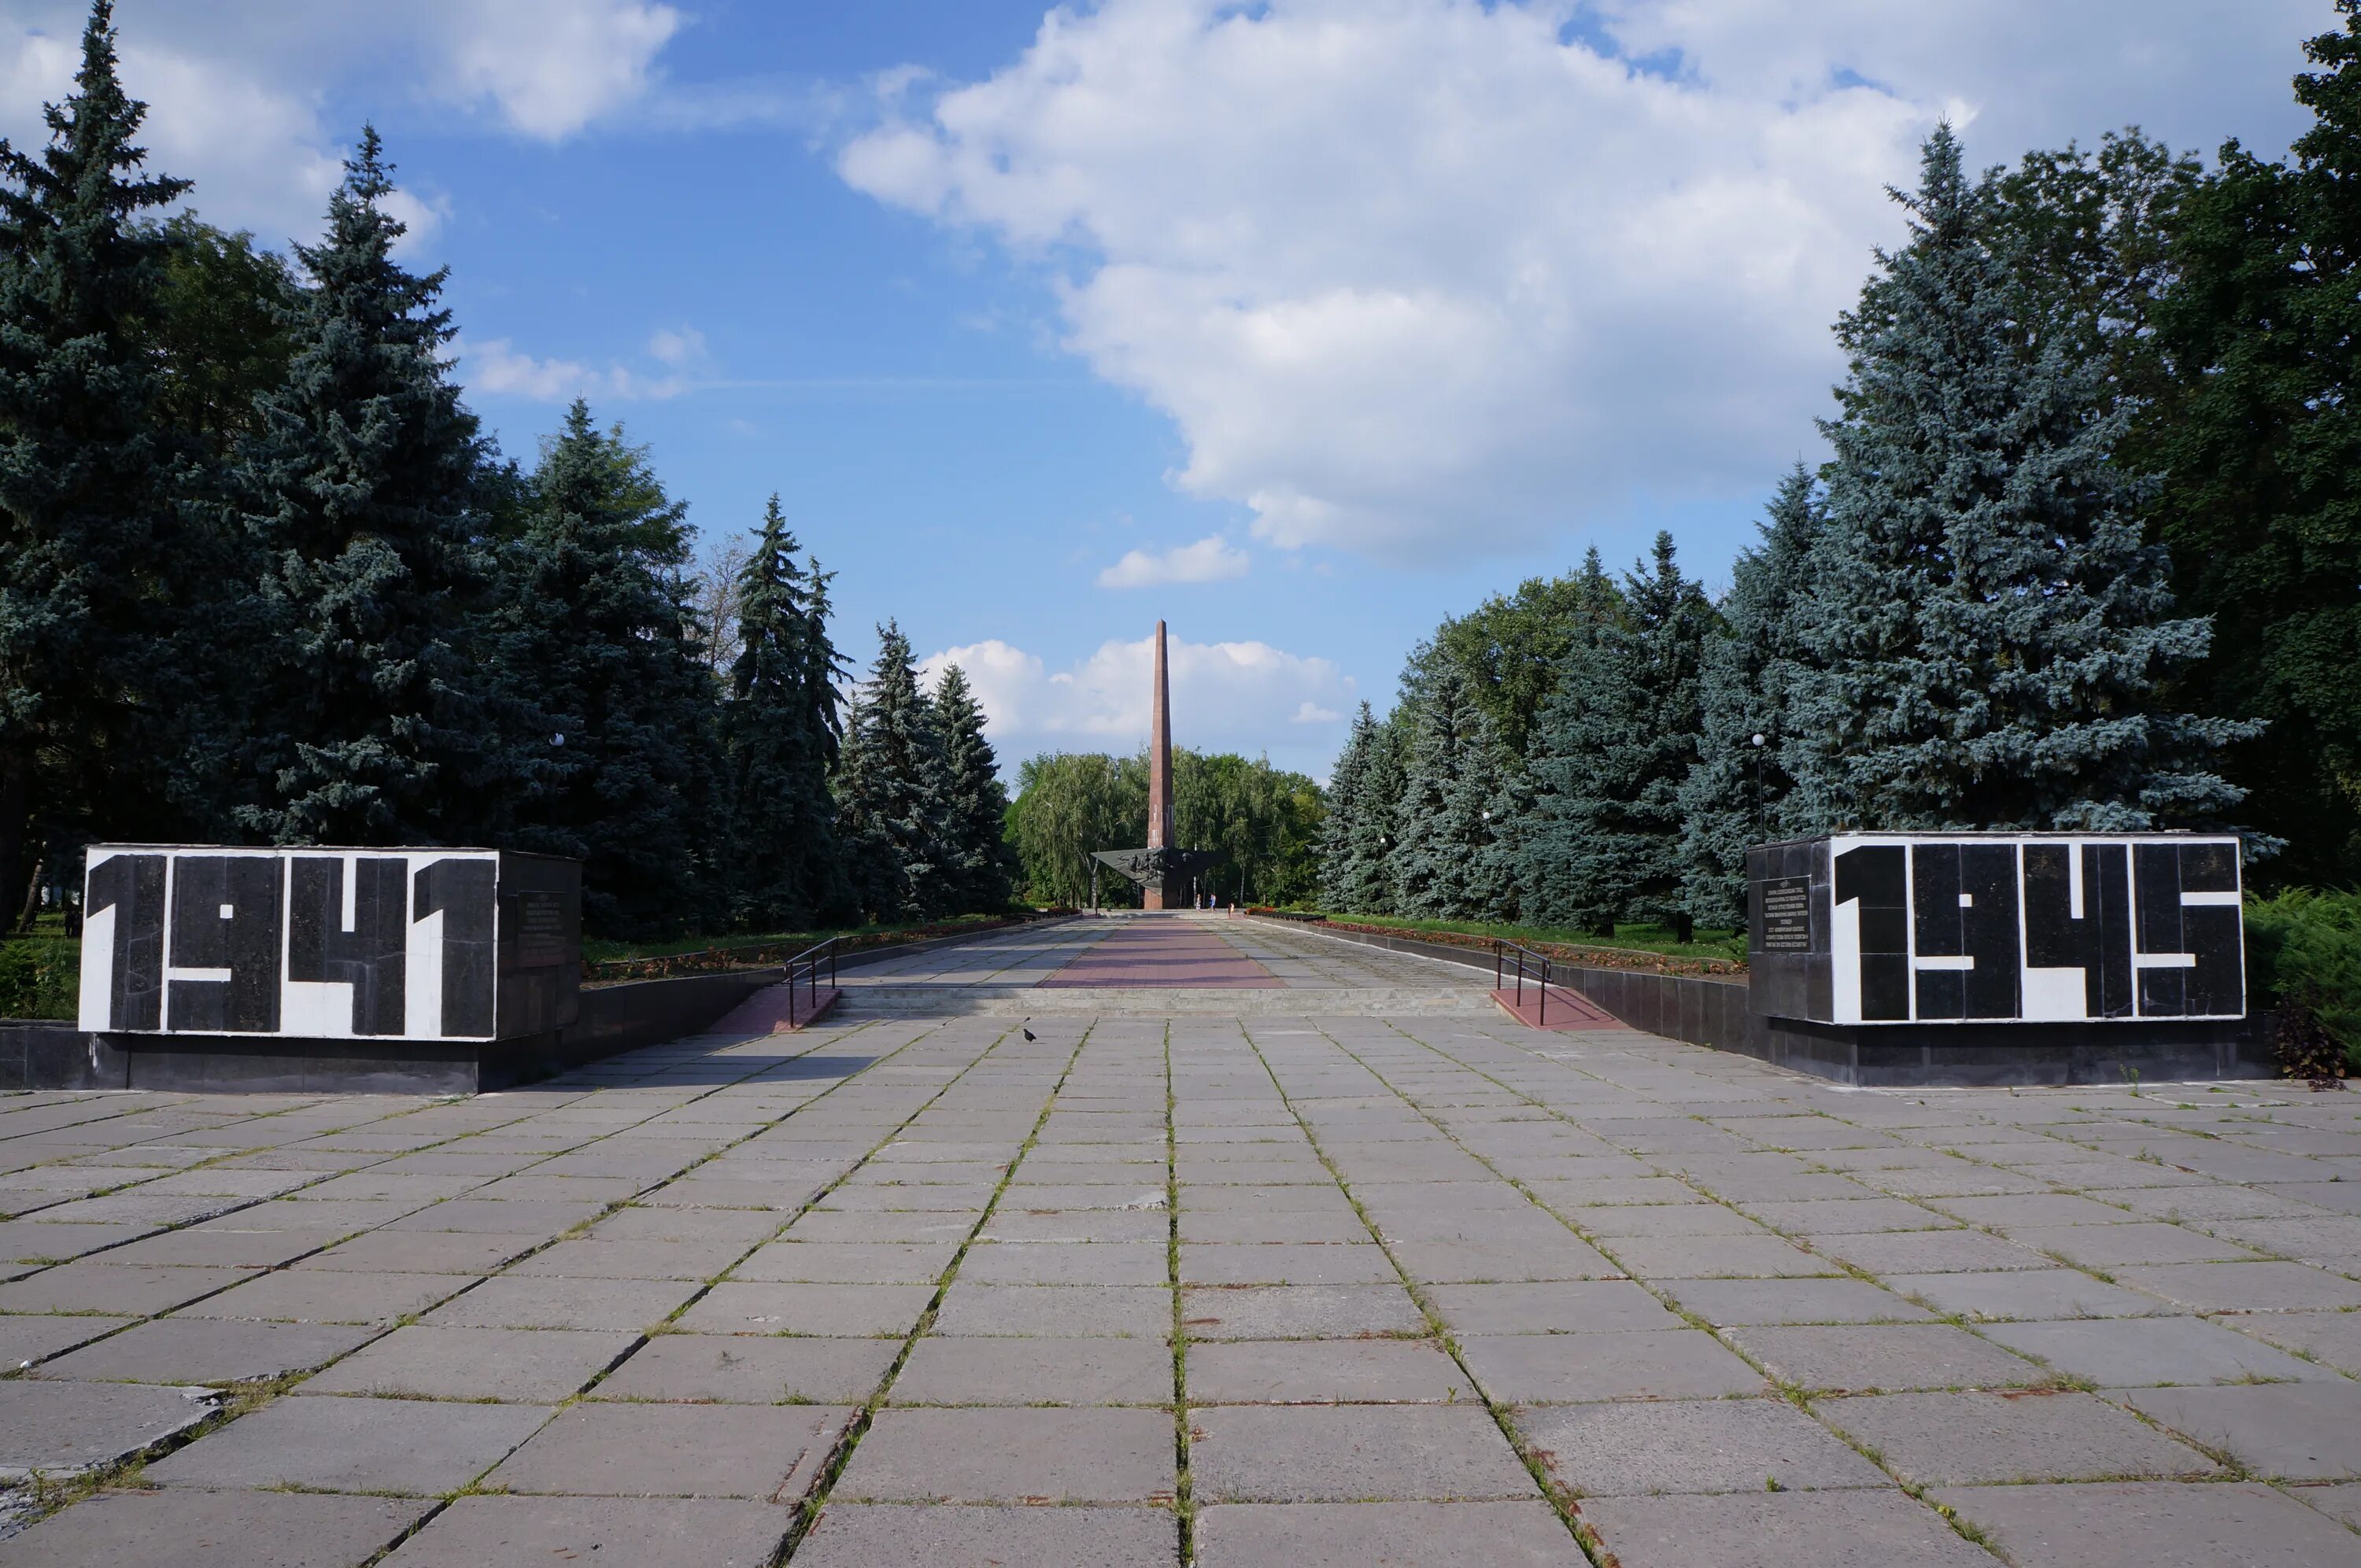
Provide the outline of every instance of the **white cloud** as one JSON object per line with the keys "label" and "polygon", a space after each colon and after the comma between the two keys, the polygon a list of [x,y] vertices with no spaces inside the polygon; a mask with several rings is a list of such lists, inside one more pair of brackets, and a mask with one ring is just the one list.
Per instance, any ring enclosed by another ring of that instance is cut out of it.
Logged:
{"label": "white cloud", "polygon": [[1237,579],[1248,574],[1249,559],[1245,553],[1231,546],[1216,534],[1189,544],[1159,553],[1135,548],[1096,576],[1096,585],[1107,588],[1133,588],[1170,585],[1203,584]]}
{"label": "white cloud", "polygon": [[450,351],[459,362],[458,380],[474,393],[519,397],[532,401],[562,402],[580,396],[597,400],[658,400],[671,398],[688,389],[688,382],[678,374],[649,378],[616,363],[601,367],[573,360],[537,357],[516,351],[508,337],[477,341],[462,336],[454,340]]}
{"label": "white cloud", "polygon": [[448,29],[440,40],[445,94],[463,102],[489,101],[513,129],[552,142],[575,133],[600,115],[637,98],[647,89],[654,59],[680,27],[683,16],[669,5],[629,0],[463,0],[441,8]]}
{"label": "white cloud", "polygon": [[[1039,656],[998,640],[943,650],[920,661],[921,674],[930,685],[953,663],[966,674],[991,725],[992,737],[1005,764],[1047,750],[1111,750],[1126,753],[1147,742],[1149,729],[1153,637],[1133,641],[1110,641],[1071,667],[1052,672]],[[1323,762],[1333,750],[1325,739],[1289,733],[1290,726],[1331,721],[1353,701],[1353,683],[1328,659],[1290,653],[1258,641],[1200,644],[1174,639],[1167,642],[1175,742],[1199,750],[1262,751],[1274,739],[1304,745]]]}
{"label": "white cloud", "polygon": [[[117,8],[120,67],[127,90],[150,106],[141,142],[149,150],[148,169],[196,180],[189,203],[214,221],[254,229],[267,244],[315,236],[358,125],[324,122],[323,101],[337,89],[358,89],[361,114],[400,106],[402,97],[480,110],[513,133],[555,142],[645,96],[655,79],[655,60],[683,19],[671,6],[637,0],[412,0],[401,5],[321,4],[314,0],[122,0]],[[0,0],[0,134],[22,148],[47,142],[39,107],[70,93],[87,6],[79,0]],[[412,193],[395,209],[413,227],[405,248],[417,248],[445,214],[439,202]]]}
{"label": "white cloud", "polygon": [[2302,37],[2334,21],[2323,0],[2097,0],[1900,6],[1888,0],[1608,0],[1588,11],[1550,0],[1108,0],[1048,13],[1031,47],[988,79],[915,98],[906,76],[880,86],[880,124],[842,148],[840,173],[876,198],[994,236],[1057,280],[1071,350],[1174,419],[1189,448],[1179,488],[1253,507],[1256,534],[1283,547],[1323,543],[1408,560],[1503,547],[1628,506],[1631,497],[1754,493],[1806,446],[1840,366],[1827,328],[1855,296],[1873,247],[1901,231],[1883,187],[1913,181],[1917,143],[1942,115],[1966,120],[1980,161],[2146,117],[2158,133],[2207,145],[2233,127],[2272,140]]}
{"label": "white cloud", "polygon": [[684,327],[677,329],[660,329],[652,334],[648,346],[648,353],[662,363],[677,367],[701,362],[707,357],[708,350],[706,336],[695,327]]}

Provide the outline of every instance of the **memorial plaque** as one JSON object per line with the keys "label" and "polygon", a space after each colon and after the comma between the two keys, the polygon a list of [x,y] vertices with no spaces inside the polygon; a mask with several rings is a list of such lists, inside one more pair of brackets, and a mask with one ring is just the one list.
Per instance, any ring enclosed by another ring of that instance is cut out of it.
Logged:
{"label": "memorial plaque", "polygon": [[1775,952],[1809,952],[1813,947],[1810,916],[1810,880],[1806,875],[1773,878],[1763,883],[1763,948]]}
{"label": "memorial plaque", "polygon": [[[79,1026],[91,1033],[257,1036],[295,1039],[473,1041],[509,1037],[511,1014],[544,1028],[572,1019],[579,948],[578,862],[483,850],[97,846],[87,851]],[[511,1004],[522,969],[533,970],[531,1008]]]}
{"label": "memorial plaque", "polygon": [[2223,836],[1998,834],[1845,834],[1761,847],[1750,851],[1751,1007],[1771,1015],[1843,1025],[2237,1019],[2245,1016],[2239,840]]}

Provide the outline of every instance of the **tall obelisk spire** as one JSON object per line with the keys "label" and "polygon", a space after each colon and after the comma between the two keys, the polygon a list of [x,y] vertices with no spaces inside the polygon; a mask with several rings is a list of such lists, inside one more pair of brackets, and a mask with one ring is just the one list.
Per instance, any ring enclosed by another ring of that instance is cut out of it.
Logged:
{"label": "tall obelisk spire", "polygon": [[[1149,772],[1148,847],[1152,850],[1172,848],[1172,821],[1171,755],[1169,680],[1165,623],[1159,620],[1155,632]],[[1165,909],[1171,879],[1159,877],[1146,885],[1143,906],[1150,910]]]}

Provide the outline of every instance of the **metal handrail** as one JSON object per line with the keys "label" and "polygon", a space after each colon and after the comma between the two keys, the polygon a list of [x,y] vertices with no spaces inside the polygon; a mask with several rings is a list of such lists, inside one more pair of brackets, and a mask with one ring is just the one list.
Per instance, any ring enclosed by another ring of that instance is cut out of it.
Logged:
{"label": "metal handrail", "polygon": [[1523,987],[1528,972],[1528,960],[1538,969],[1539,995],[1536,1023],[1545,1024],[1548,991],[1552,981],[1553,961],[1548,956],[1505,939],[1495,938],[1496,977],[1495,991],[1508,988],[1506,975],[1513,953],[1516,1005],[1521,1007]]}
{"label": "metal handrail", "polygon": [[785,983],[787,987],[787,1022],[792,1028],[798,1023],[796,1007],[799,983],[807,985],[808,992],[807,1015],[816,1014],[819,1005],[819,976],[823,959],[826,965],[829,988],[833,992],[837,986],[837,957],[843,938],[835,937],[815,945],[787,960]]}

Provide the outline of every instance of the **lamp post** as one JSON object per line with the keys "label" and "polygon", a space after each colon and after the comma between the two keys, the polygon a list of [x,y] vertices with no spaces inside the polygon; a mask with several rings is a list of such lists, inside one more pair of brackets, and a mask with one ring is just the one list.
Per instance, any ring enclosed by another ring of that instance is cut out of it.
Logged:
{"label": "lamp post", "polygon": [[1765,832],[1763,768],[1763,750],[1766,743],[1766,735],[1757,731],[1752,735],[1751,742],[1753,752],[1757,801],[1757,826],[1758,839]]}

